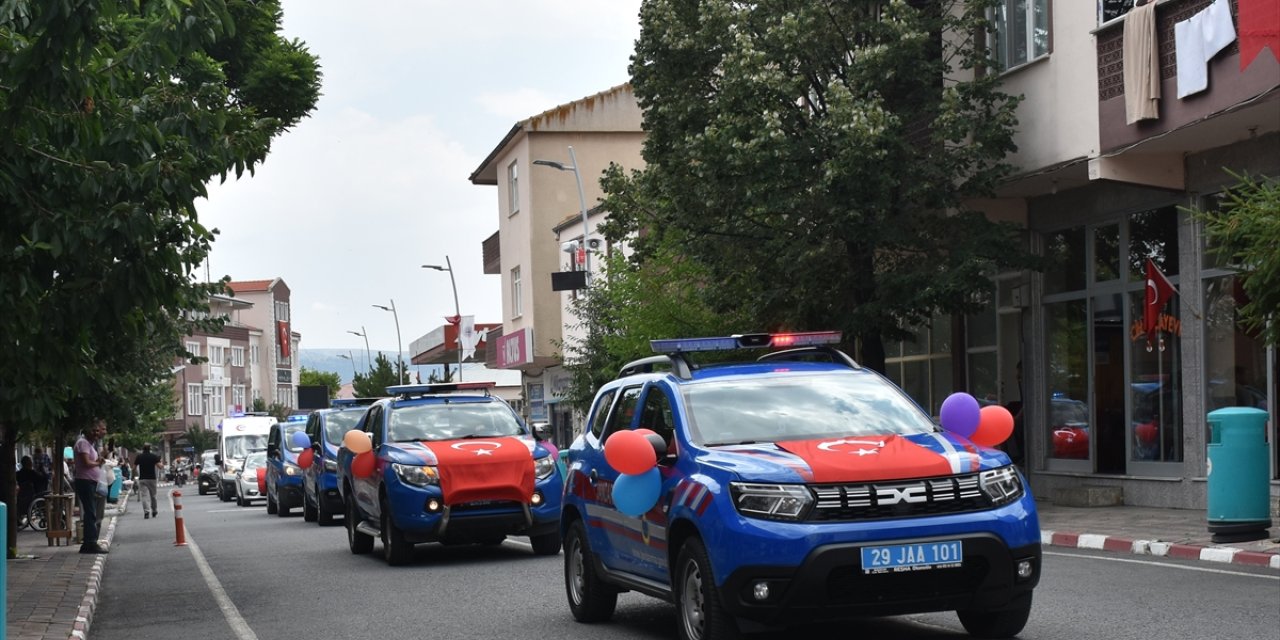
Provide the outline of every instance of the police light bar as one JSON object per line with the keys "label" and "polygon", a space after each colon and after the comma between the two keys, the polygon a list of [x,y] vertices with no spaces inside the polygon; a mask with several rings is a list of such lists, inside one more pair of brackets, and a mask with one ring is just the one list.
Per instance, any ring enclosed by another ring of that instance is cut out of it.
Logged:
{"label": "police light bar", "polygon": [[820,332],[802,332],[769,334],[765,333],[743,334],[721,337],[685,338],[650,340],[651,349],[656,353],[667,353],[728,350],[754,348],[784,348],[836,344],[840,342],[842,334],[840,331],[824,331]]}
{"label": "police light bar", "polygon": [[338,408],[360,406],[367,406],[372,404],[378,400],[378,398],[339,398],[331,400],[331,408]]}
{"label": "police light bar", "polygon": [[286,422],[292,423],[295,422],[305,422],[308,420],[308,416],[304,414],[294,414],[296,415],[291,415],[286,418]]}
{"label": "police light bar", "polygon": [[486,382],[469,382],[422,384],[398,385],[389,386],[385,389],[389,395],[405,397],[407,396],[437,394],[467,390],[486,390],[496,387],[496,382],[490,381]]}

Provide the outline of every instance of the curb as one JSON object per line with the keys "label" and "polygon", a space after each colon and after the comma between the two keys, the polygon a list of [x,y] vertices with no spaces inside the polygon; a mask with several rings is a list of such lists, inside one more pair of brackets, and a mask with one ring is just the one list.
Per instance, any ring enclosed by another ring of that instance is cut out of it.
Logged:
{"label": "curb", "polygon": [[1137,540],[1105,535],[1062,532],[1041,530],[1041,544],[1073,548],[1124,552],[1145,555],[1263,567],[1280,570],[1280,553],[1249,551],[1232,547],[1210,547],[1195,545],[1163,542],[1154,540]]}
{"label": "curb", "polygon": [[[86,587],[86,592],[78,609],[68,640],[86,640],[88,635],[94,612],[96,610],[97,598],[101,585],[106,559],[106,555],[96,555]],[[110,522],[107,526],[105,538],[108,548],[112,542],[119,514],[110,516]]]}

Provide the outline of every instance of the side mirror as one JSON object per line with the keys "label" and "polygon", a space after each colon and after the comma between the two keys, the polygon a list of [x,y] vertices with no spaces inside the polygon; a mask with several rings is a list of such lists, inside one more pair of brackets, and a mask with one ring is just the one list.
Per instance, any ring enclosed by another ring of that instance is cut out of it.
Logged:
{"label": "side mirror", "polygon": [[267,448],[267,456],[271,458],[279,457],[279,449],[278,445],[271,444]]}
{"label": "side mirror", "polygon": [[539,441],[551,439],[551,426],[547,423],[535,423],[533,426],[533,436]]}
{"label": "side mirror", "polygon": [[222,454],[215,454],[214,460],[215,464],[219,466],[223,465],[223,459],[221,455]]}

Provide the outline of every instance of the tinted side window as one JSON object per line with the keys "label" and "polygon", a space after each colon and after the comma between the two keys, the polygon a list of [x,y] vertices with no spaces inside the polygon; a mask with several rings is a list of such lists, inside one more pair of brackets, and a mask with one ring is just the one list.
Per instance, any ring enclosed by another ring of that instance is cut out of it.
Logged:
{"label": "tinted side window", "polygon": [[638,428],[648,428],[663,437],[670,447],[673,442],[674,418],[669,400],[662,388],[657,385],[653,385],[648,387],[645,397]]}
{"label": "tinted side window", "polygon": [[590,430],[592,434],[598,438],[602,435],[610,407],[616,394],[616,390],[612,390],[603,394],[598,401],[596,410]]}
{"label": "tinted side window", "polygon": [[364,422],[361,426],[363,430],[370,433],[372,437],[372,443],[375,448],[381,445],[383,438],[383,429],[381,429],[383,408],[382,406],[375,406],[366,414]]}
{"label": "tinted side window", "polygon": [[602,441],[607,439],[610,433],[629,428],[635,414],[641,390],[640,386],[624,388],[621,395],[615,404],[613,409],[610,413]]}

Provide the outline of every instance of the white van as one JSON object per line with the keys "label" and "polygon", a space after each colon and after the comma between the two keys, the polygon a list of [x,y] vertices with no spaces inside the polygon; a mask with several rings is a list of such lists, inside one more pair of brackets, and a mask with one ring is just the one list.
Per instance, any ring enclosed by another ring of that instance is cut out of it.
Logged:
{"label": "white van", "polygon": [[219,471],[219,481],[217,487],[218,497],[223,501],[230,501],[235,498],[237,473],[243,468],[245,458],[253,451],[266,451],[269,431],[277,422],[276,418],[266,415],[246,415],[226,418],[217,426],[220,432],[215,460]]}

